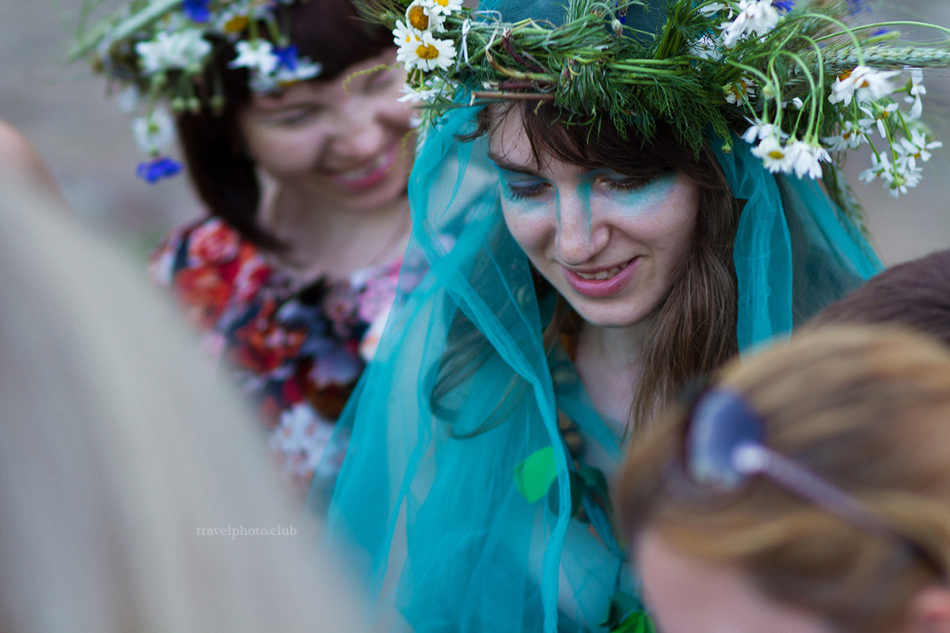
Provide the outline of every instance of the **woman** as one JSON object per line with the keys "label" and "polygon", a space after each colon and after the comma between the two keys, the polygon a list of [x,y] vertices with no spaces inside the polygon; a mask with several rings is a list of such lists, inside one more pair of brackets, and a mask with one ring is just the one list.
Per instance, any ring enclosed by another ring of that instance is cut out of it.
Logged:
{"label": "woman", "polygon": [[[400,58],[410,65],[412,87],[429,99],[430,115],[409,186],[414,218],[414,249],[425,257],[431,270],[412,294],[399,298],[378,355],[344,420],[353,423],[352,452],[346,457],[328,515],[336,533],[366,551],[359,563],[380,600],[379,615],[389,626],[424,631],[621,631],[643,615],[611,525],[607,481],[619,462],[623,447],[684,382],[716,368],[732,354],[781,334],[879,269],[879,264],[849,220],[814,181],[770,172],[751,145],[729,131],[749,127],[721,85],[732,65],[690,53],[690,37],[725,22],[727,9],[706,17],[694,2],[671,2],[666,16],[657,4],[612,9],[607,3],[575,2],[565,18],[556,3],[535,2],[521,13],[492,3],[475,12],[419,2],[409,4],[395,26]],[[804,44],[794,38],[781,47],[761,33],[741,39],[743,60]],[[841,111],[830,106],[811,116],[803,104],[801,123],[830,130]],[[809,105],[827,97],[827,85],[803,88],[800,74],[796,84]],[[804,18],[791,15],[773,38],[801,32]],[[758,116],[777,116],[775,102]],[[789,132],[797,118],[784,111]],[[698,101],[707,107],[673,107]]]}
{"label": "woman", "polygon": [[0,293],[5,298],[0,313],[0,569],[0,630],[11,632],[60,633],[151,631],[264,633],[271,631],[336,633],[361,629],[357,595],[349,589],[341,563],[327,553],[313,554],[314,527],[278,480],[255,431],[250,413],[208,369],[165,301],[158,300],[119,246],[85,232],[41,187],[32,188],[0,174]]}
{"label": "woman", "polygon": [[950,552],[950,475],[947,471],[950,444],[943,439],[950,410],[950,355],[945,348],[918,334],[867,326],[827,326],[728,367],[693,405],[672,408],[654,433],[629,455],[615,500],[642,578],[644,598],[661,631],[672,633],[691,631],[828,631],[897,632],[950,631],[950,594],[946,583]]}
{"label": "woman", "polygon": [[[204,334],[203,346],[227,361],[244,391],[259,403],[275,452],[301,492],[307,489],[337,418],[366,362],[370,359],[393,297],[410,227],[406,183],[412,160],[409,108],[398,101],[405,74],[394,63],[386,32],[358,20],[349,0],[270,3],[162,3],[155,0],[106,30],[105,41],[110,43],[105,67],[113,77],[132,81],[141,93],[160,94],[179,107],[177,127],[190,175],[211,216],[172,231],[153,254],[151,271],[158,281],[171,287],[189,320]],[[158,150],[164,114],[154,108],[136,124],[154,158],[140,166],[140,175],[154,180],[177,168]],[[332,478],[345,446],[336,445],[324,475]],[[146,34],[127,25],[150,18]],[[125,57],[134,50],[139,60],[131,65]]]}

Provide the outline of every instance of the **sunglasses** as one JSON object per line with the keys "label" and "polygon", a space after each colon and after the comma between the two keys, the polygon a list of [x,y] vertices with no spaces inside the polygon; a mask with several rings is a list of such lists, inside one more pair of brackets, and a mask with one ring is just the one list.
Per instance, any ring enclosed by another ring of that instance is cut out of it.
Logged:
{"label": "sunglasses", "polygon": [[712,388],[695,392],[684,430],[680,476],[686,478],[692,491],[691,496],[726,498],[739,491],[755,477],[763,477],[847,522],[868,532],[900,543],[943,577],[943,565],[923,547],[901,532],[878,513],[852,495],[790,458],[767,446],[764,421],[741,395],[728,389]]}

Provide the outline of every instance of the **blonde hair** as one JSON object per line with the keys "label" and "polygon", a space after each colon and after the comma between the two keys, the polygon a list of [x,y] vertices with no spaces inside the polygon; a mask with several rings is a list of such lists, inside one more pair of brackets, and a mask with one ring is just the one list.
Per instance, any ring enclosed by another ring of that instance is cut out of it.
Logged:
{"label": "blonde hair", "polygon": [[[40,633],[157,631],[183,633],[360,630],[346,582],[332,560],[316,554],[316,532],[277,481],[251,417],[197,354],[170,306],[149,293],[133,262],[121,256],[116,247],[89,235],[41,198],[0,182],[0,362],[0,631]],[[231,526],[235,534],[211,536]],[[250,535],[262,527],[267,535]]]}
{"label": "blonde hair", "polygon": [[[871,507],[938,562],[944,573],[950,566],[950,440],[944,438],[950,417],[950,351],[919,335],[886,327],[828,327],[795,337],[792,341],[724,368],[717,384],[741,392],[765,423],[768,445],[834,482]],[[701,507],[676,493],[666,474],[679,457],[687,407],[679,405],[662,419],[656,431],[629,455],[618,486],[616,501],[625,533],[634,539],[648,527],[685,554],[739,567],[763,592],[783,602],[814,611],[842,631],[884,631],[899,624],[912,596],[939,577],[927,558],[896,541],[869,534],[764,479],[756,478],[735,498],[718,507]]]}

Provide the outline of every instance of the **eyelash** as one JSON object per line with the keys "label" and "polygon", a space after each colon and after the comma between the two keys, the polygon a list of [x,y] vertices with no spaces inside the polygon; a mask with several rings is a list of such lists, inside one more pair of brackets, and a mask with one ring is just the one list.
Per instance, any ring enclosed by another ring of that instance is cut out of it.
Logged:
{"label": "eyelash", "polygon": [[[542,194],[546,183],[538,183],[527,185],[517,186],[509,183],[505,183],[506,192],[509,199],[515,201],[536,197]],[[630,191],[642,188],[650,182],[650,179],[636,178],[614,179],[606,177],[603,181],[610,189],[621,192]]]}
{"label": "eyelash", "polygon": [[391,71],[379,71],[364,85],[364,93],[371,94],[381,91],[391,85],[396,75]]}
{"label": "eyelash", "polygon": [[546,183],[536,183],[528,185],[516,186],[505,182],[506,196],[509,200],[516,201],[540,196]]}
{"label": "eyelash", "polygon": [[307,122],[319,112],[314,109],[306,109],[294,114],[286,116],[276,120],[277,124],[285,126],[295,126]]}

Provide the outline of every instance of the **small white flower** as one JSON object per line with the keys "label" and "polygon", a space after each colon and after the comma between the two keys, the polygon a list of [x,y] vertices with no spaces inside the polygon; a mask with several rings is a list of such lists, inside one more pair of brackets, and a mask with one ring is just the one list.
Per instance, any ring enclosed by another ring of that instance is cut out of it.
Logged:
{"label": "small white flower", "polygon": [[726,48],[733,48],[740,38],[749,35],[765,36],[777,26],[781,16],[770,0],[740,0],[738,5],[739,13],[732,22],[724,22],[720,25],[723,41]]}
{"label": "small white flower", "polygon": [[911,139],[901,138],[899,144],[894,147],[899,155],[897,162],[903,164],[909,165],[912,169],[917,167],[917,160],[924,162],[928,162],[932,155],[930,150],[939,148],[943,146],[942,142],[936,141],[928,143],[925,136],[919,130],[912,130],[911,135]]}
{"label": "small white flower", "polygon": [[245,67],[262,75],[270,75],[277,67],[280,61],[278,56],[274,54],[272,45],[268,40],[259,39],[254,42],[242,41],[237,43],[235,47],[239,56],[229,63],[229,67],[234,68]]}
{"label": "small white flower", "polygon": [[737,106],[741,106],[749,103],[751,98],[755,96],[754,84],[751,79],[745,78],[741,78],[722,87],[726,96],[726,101]]}
{"label": "small white flower", "polygon": [[891,94],[896,88],[889,78],[899,74],[899,71],[880,71],[867,66],[857,66],[853,70],[838,77],[834,82],[829,100],[832,104],[842,103],[846,106],[850,105],[853,98],[862,103],[873,100],[878,100]]}
{"label": "small white flower", "polygon": [[920,118],[922,114],[922,95],[928,94],[926,88],[922,83],[923,74],[922,69],[918,68],[907,67],[905,70],[910,75],[908,94],[904,102],[913,104],[909,114],[909,120],[916,120]]}
{"label": "small white flower", "polygon": [[715,39],[707,35],[705,35],[691,43],[689,50],[691,54],[697,57],[708,60],[717,61],[722,58],[722,54],[720,50],[722,43],[720,39]]}
{"label": "small white flower", "polygon": [[165,153],[171,146],[175,139],[175,126],[173,120],[165,108],[156,108],[149,116],[136,118],[132,122],[132,129],[134,140],[142,152],[148,154]]}
{"label": "small white flower", "polygon": [[876,154],[872,154],[871,159],[872,163],[871,167],[861,172],[859,179],[866,183],[870,183],[876,178],[880,177],[884,180],[885,186],[889,186],[893,179],[893,169],[891,164],[886,156]]}
{"label": "small white flower", "polygon": [[435,14],[442,15],[449,15],[462,9],[462,0],[422,0],[426,5],[431,15]]}
{"label": "small white flower", "polygon": [[400,47],[397,53],[397,60],[405,64],[407,70],[411,71],[416,68],[429,71],[439,68],[448,68],[455,59],[456,53],[454,43],[450,40],[444,40],[436,38],[429,32],[425,32],[420,36],[413,33],[408,33],[408,39],[400,40]]}
{"label": "small white flower", "polygon": [[836,136],[823,138],[822,140],[828,147],[830,151],[838,151],[854,149],[858,148],[863,142],[867,141],[867,129],[851,121],[846,121],[840,133]]}
{"label": "small white flower", "polygon": [[151,74],[170,69],[189,69],[196,70],[200,68],[204,59],[211,51],[211,44],[203,39],[201,30],[192,28],[172,33],[163,31],[157,34],[155,40],[140,42],[135,45],[135,49],[142,62],[143,71],[147,74]]}
{"label": "small white flower", "polygon": [[789,136],[777,126],[770,123],[765,123],[758,120],[754,121],[747,119],[752,125],[742,134],[741,138],[751,144],[769,137],[774,136],[781,140],[785,139]]}
{"label": "small white flower", "polygon": [[752,149],[751,153],[762,160],[765,167],[772,173],[782,172],[785,173],[790,173],[795,162],[794,145],[790,147],[783,146],[781,140],[776,136],[770,136],[761,140],[758,146]]}
{"label": "small white flower", "polygon": [[444,31],[444,25],[445,15],[436,11],[432,8],[430,0],[416,0],[409,5],[406,11],[406,25],[420,35],[425,31],[438,32]]}
{"label": "small white flower", "polygon": [[[698,9],[699,13],[707,17],[719,12],[729,8],[725,3],[715,2],[704,6]],[[730,18],[732,15],[732,11],[730,8],[729,16]]]}
{"label": "small white flower", "polygon": [[793,162],[792,167],[797,177],[802,178],[806,176],[812,179],[817,179],[821,178],[822,174],[821,162],[831,162],[830,155],[826,149],[817,144],[801,141],[795,141],[794,146],[789,150],[793,157]]}
{"label": "small white flower", "polygon": [[135,85],[128,85],[117,95],[116,100],[117,105],[123,112],[132,113],[137,110],[141,102],[139,90]]}

